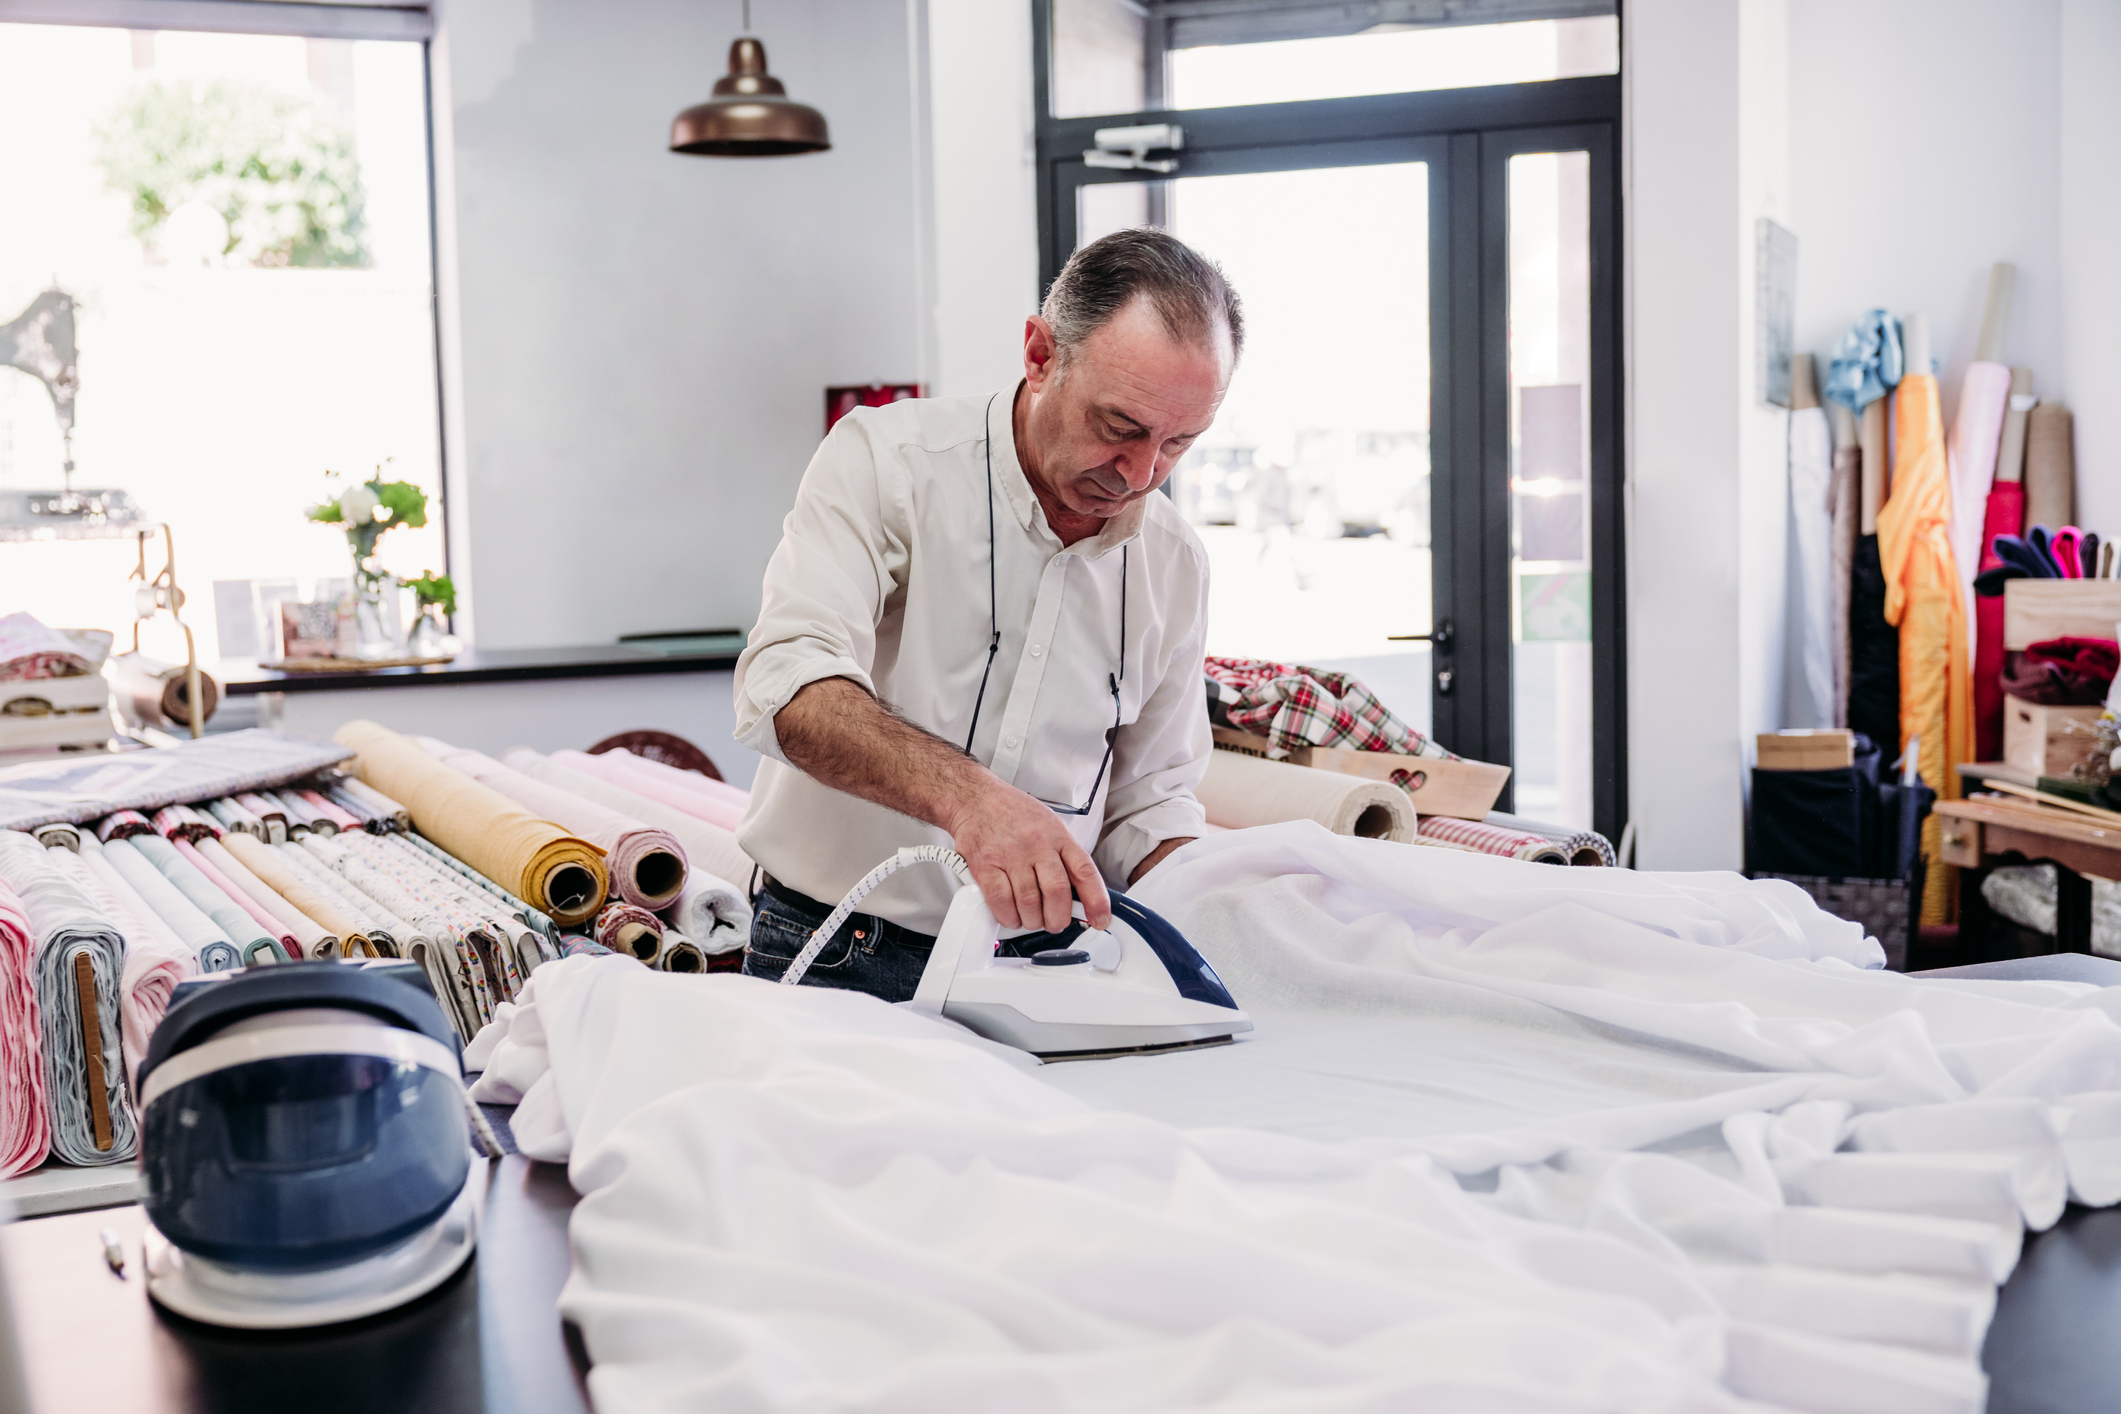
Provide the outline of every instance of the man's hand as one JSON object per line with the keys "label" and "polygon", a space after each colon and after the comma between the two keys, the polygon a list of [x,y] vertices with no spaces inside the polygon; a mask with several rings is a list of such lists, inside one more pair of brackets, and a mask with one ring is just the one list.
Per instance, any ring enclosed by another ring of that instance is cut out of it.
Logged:
{"label": "man's hand", "polygon": [[842,677],[813,682],[799,691],[775,716],[776,737],[786,758],[817,781],[947,830],[971,869],[998,923],[1005,927],[1061,931],[1070,922],[1072,899],[1079,896],[1091,927],[1110,927],[1110,899],[1094,863],[1047,806],[1005,783],[957,747],[896,716],[859,685]]}
{"label": "man's hand", "polygon": [[957,849],[965,859],[1000,925],[1059,932],[1069,924],[1073,898],[1080,898],[1090,927],[1104,929],[1110,927],[1110,901],[1097,867],[1049,807],[989,775],[990,787],[967,800],[957,814],[940,824],[951,833]]}

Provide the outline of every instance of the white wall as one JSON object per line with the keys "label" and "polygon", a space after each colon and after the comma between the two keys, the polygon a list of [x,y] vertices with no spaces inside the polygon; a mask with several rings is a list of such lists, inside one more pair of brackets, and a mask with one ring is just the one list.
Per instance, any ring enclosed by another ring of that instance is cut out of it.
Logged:
{"label": "white wall", "polygon": [[624,632],[750,624],[780,519],[821,434],[825,385],[923,378],[928,352],[918,94],[919,0],[775,0],[755,14],[774,74],[828,117],[835,147],[824,155],[749,161],[681,157],[666,151],[670,119],[707,96],[738,26],[737,7],[684,0],[445,0],[441,7],[452,152],[463,463],[458,504],[479,642],[487,648],[605,642]]}
{"label": "white wall", "polygon": [[2063,289],[2062,360],[2068,399],[2076,412],[2079,522],[2108,534],[2121,533],[2121,384],[2121,260],[2116,260],[2116,242],[2121,239],[2121,6],[2110,0],[2062,0],[2060,31],[2060,210],[2058,224]]}

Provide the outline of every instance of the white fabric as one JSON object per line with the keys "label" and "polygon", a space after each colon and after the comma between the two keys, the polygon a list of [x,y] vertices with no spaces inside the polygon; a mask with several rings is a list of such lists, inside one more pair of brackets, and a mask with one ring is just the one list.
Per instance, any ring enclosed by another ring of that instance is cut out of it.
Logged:
{"label": "white fabric", "polygon": [[1834,603],[1833,490],[1833,453],[1826,409],[1818,406],[1791,411],[1788,426],[1788,463],[1791,538],[1788,553],[1789,573],[1783,725],[1794,728],[1832,727],[1836,716]]}
{"label": "white fabric", "polygon": [[1568,870],[1331,836],[1296,824],[1203,838],[1160,866],[1139,894],[1196,942],[1259,1024],[1253,1038],[1210,1051],[1048,1067],[857,993],[655,974],[612,958],[554,964],[471,1048],[482,1100],[523,1099],[513,1125],[526,1154],[571,1162],[576,1266],[561,1306],[585,1331],[600,1409],[1127,1410],[1673,1409],[1980,1410],[1979,1342],[2025,1227],[2052,1223],[2066,1196],[2101,1205],[2121,1197],[2121,998],[2078,984],[1931,981],[1866,969],[1878,947],[1791,888],[1727,876]]}
{"label": "white fabric", "polygon": [[[1201,696],[1208,564],[1201,543],[1165,497],[1149,496],[1091,539],[1063,548],[1018,464],[1012,433],[1013,390],[985,396],[913,400],[851,413],[836,424],[811,463],[764,577],[762,607],[736,671],[737,739],[770,759],[759,769],[739,842],[776,879],[818,900],[836,900],[875,864],[902,846],[951,843],[945,832],[823,786],[786,764],[772,719],[803,686],[841,676],[867,687],[912,722],[960,746],[967,741],[989,656],[991,567],[1001,636],[969,749],[1003,781],[1070,808],[1088,802],[1114,719],[1108,677],[1120,669],[1121,573],[1128,573],[1121,726],[1108,776],[1088,816],[1060,816],[1115,887],[1164,839],[1199,835],[1204,818],[1192,794],[1212,748]],[[937,871],[908,871],[870,900],[876,914],[926,934],[940,928],[952,891]],[[994,555],[987,553],[990,502],[986,466],[992,443]]]}

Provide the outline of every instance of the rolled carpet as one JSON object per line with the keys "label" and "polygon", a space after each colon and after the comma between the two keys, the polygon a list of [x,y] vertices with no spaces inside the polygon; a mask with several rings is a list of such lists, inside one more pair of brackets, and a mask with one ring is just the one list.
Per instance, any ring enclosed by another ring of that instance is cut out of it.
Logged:
{"label": "rolled carpet", "polygon": [[1217,749],[1195,794],[1210,822],[1236,829],[1309,818],[1336,834],[1408,842],[1417,832],[1416,811],[1405,792],[1385,782]]}
{"label": "rolled carpet", "polygon": [[132,839],[119,839],[104,846],[102,857],[192,953],[199,972],[218,972],[241,966],[241,952],[213,918],[200,908],[138,849]]}
{"label": "rolled carpet", "polygon": [[47,859],[45,848],[20,831],[0,831],[0,877],[21,900],[35,939],[36,996],[53,1152],[67,1162],[84,1166],[115,1164],[131,1158],[137,1150],[137,1133],[125,1093],[119,989],[126,945],[114,925],[97,911],[86,893]]}
{"label": "rolled carpet", "polygon": [[[238,859],[219,841],[202,841],[196,847],[203,858],[214,865],[221,875],[245,893],[277,922],[299,957],[312,958],[336,956],[339,949],[339,938],[268,885]],[[255,840],[246,833],[243,838]]]}
{"label": "rolled carpet", "polygon": [[0,882],[0,1177],[12,1177],[38,1167],[49,1153],[51,1129],[35,985],[35,936],[22,900],[4,882]]}
{"label": "rolled carpet", "polygon": [[117,927],[126,944],[124,965],[119,984],[122,1052],[128,1088],[145,1054],[153,1032],[166,1013],[175,985],[196,970],[196,961],[189,949],[146,913],[136,894],[114,875],[96,869],[88,858],[55,852],[51,859],[81,887],[98,910]]}
{"label": "rolled carpet", "polygon": [[649,910],[661,910],[677,900],[687,880],[687,859],[683,846],[673,835],[521,772],[479,752],[454,746],[429,737],[413,738],[426,751],[537,814],[573,831],[605,852],[614,894],[624,902]]}
{"label": "rolled carpet", "polygon": [[[319,935],[305,946],[305,955],[312,958],[353,951],[373,955],[373,947],[360,920],[348,913],[336,900],[317,887],[277,847],[261,843],[251,837],[231,834],[221,844],[234,859],[320,929]],[[315,951],[321,938],[329,938],[333,948],[324,952]]]}
{"label": "rolled carpet", "polygon": [[[170,842],[151,834],[132,837],[126,843],[146,858],[190,902],[209,917],[224,936],[234,944],[241,963],[246,966],[261,960],[271,961],[281,953],[277,937],[267,931],[230,897],[183,857]],[[208,970],[202,954],[202,970]]]}
{"label": "rolled carpet", "polygon": [[595,846],[534,815],[496,791],[429,756],[411,741],[374,723],[357,719],[340,727],[334,739],[358,753],[351,764],[362,780],[404,805],[418,831],[467,864],[496,881],[565,927],[592,919],[606,897],[609,876],[601,853]]}
{"label": "rolled carpet", "polygon": [[752,915],[747,893],[754,867],[732,832],[596,776],[582,773],[520,746],[503,753],[504,765],[674,835],[686,851],[689,873],[687,888],[669,912],[675,924],[711,954],[747,945]]}

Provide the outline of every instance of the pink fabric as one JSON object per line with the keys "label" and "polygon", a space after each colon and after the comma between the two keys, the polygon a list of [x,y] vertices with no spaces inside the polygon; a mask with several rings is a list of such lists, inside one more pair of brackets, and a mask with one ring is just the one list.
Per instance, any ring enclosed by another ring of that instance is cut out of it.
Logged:
{"label": "pink fabric", "polygon": [[50,1131],[39,1015],[34,986],[34,940],[22,901],[4,882],[0,882],[0,1176],[12,1177],[39,1166],[49,1153]]}
{"label": "pink fabric", "polygon": [[344,809],[315,790],[303,789],[297,792],[303,802],[338,825],[340,831],[355,832],[364,829],[363,822]]}
{"label": "pink fabric", "polygon": [[222,833],[221,829],[187,805],[173,805],[156,810],[151,819],[154,831],[172,840],[195,841],[202,838],[219,838]]}
{"label": "pink fabric", "polygon": [[126,942],[126,958],[119,985],[121,1047],[128,1080],[128,1094],[153,1033],[167,1011],[170,996],[176,984],[196,969],[195,952],[181,943],[95,851],[78,856],[64,850],[52,850],[49,857],[56,868],[73,879]]}
{"label": "pink fabric", "polygon": [[[2003,692],[2001,681],[2005,656],[2003,642],[2005,603],[2003,596],[1976,597],[1971,683],[1974,706],[1974,759],[1985,762],[2002,760]],[[1997,535],[2019,535],[2023,532],[2024,492],[2023,482],[1996,482],[1988,496],[1979,565],[1983,571],[2001,563],[1993,548]]]}
{"label": "pink fabric", "polygon": [[1971,583],[1982,561],[1986,542],[1983,533],[1996,466],[2002,425],[2010,396],[2010,369],[1998,363],[1974,362],[1966,370],[1954,425],[1947,444],[1951,505],[1950,534],[1953,562],[1958,571],[1970,637],[1970,658],[1979,656],[1979,617]]}
{"label": "pink fabric", "polygon": [[668,781],[654,771],[641,769],[645,763],[634,757],[621,758],[617,752],[592,755],[576,751],[558,751],[550,754],[548,760],[628,790],[733,832],[739,827],[744,810],[713,798],[704,793]]}
{"label": "pink fabric", "polygon": [[625,748],[615,748],[603,755],[618,758],[676,785],[690,789],[743,811],[749,807],[750,791],[693,771],[682,769],[638,755]]}
{"label": "pink fabric", "polygon": [[227,895],[261,926],[267,936],[277,939],[283,944],[287,958],[298,958],[302,955],[295,940],[286,928],[245,891],[199,852],[189,840],[179,837],[171,840],[175,848],[217,888]]}

